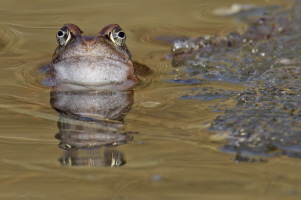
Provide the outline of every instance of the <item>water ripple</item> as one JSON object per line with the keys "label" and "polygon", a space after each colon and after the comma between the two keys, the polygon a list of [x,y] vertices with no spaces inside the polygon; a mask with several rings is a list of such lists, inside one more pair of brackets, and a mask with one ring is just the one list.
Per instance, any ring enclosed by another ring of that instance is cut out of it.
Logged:
{"label": "water ripple", "polygon": [[20,35],[21,33],[16,29],[12,27],[7,27],[3,26],[1,27],[0,28],[0,36],[1,34],[0,41],[0,56],[3,57],[10,54],[9,53],[10,49],[14,48],[19,45],[20,39]]}

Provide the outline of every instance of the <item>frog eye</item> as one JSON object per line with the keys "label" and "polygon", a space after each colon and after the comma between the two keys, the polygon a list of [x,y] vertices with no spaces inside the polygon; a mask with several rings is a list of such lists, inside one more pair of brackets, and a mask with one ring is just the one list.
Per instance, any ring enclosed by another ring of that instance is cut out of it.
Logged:
{"label": "frog eye", "polygon": [[73,24],[65,24],[57,33],[56,37],[58,42],[60,46],[66,45],[66,44],[70,43],[71,39],[73,39],[77,37],[80,37],[82,32],[80,29],[80,28]]}
{"label": "frog eye", "polygon": [[64,27],[60,29],[57,33],[56,38],[60,46],[66,45],[69,41],[71,38],[71,33],[67,27]]}
{"label": "frog eye", "polygon": [[116,26],[109,34],[110,40],[116,45],[120,47],[124,45],[126,40],[126,36],[124,31],[118,26]]}

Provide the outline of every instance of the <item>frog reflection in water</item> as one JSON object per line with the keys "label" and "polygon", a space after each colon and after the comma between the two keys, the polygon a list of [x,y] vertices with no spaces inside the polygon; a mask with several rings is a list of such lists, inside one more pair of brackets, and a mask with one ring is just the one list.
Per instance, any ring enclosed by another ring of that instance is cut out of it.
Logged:
{"label": "frog reflection in water", "polygon": [[[65,154],[60,160],[61,164],[104,166],[119,166],[125,163],[122,152],[115,150],[115,146],[127,143],[133,137],[121,131],[123,125],[123,119],[131,109],[133,102],[133,98],[134,92],[130,89],[139,82],[136,74],[141,75],[148,75],[149,70],[146,66],[136,63],[137,68],[134,69],[134,65],[131,59],[131,55],[125,43],[126,35],[119,25],[115,24],[109,25],[103,28],[98,36],[83,36],[81,30],[76,26],[72,24],[65,24],[58,32],[56,36],[59,45],[55,51],[52,62],[50,64],[50,74],[55,81],[50,93],[51,106],[60,113],[60,118],[58,122],[59,133],[55,135],[60,142],[59,147],[65,150]],[[103,156],[94,153],[101,149],[104,151]]]}
{"label": "frog reflection in water", "polygon": [[64,165],[79,165],[102,166],[107,166],[116,167],[125,164],[123,153],[118,151],[116,147],[120,145],[125,144],[133,139],[133,137],[127,133],[122,131],[123,126],[124,128],[123,120],[132,107],[133,101],[133,91],[110,91],[106,90],[100,91],[60,91],[52,90],[50,93],[50,103],[53,109],[57,110],[60,114],[58,125],[59,132],[54,136],[60,141],[59,146],[60,148],[65,150],[65,154],[59,161]]}
{"label": "frog reflection in water", "polygon": [[118,24],[112,24],[105,27],[100,31],[98,36],[86,36],[82,35],[82,31],[76,25],[70,24],[65,24],[58,32],[56,37],[59,45],[55,51],[50,67],[51,76],[55,79],[55,84],[62,83],[84,86],[90,86],[105,87],[109,85],[114,87],[129,88],[135,85],[138,81],[137,77],[134,73],[134,68],[133,63],[131,60],[131,54],[125,43],[126,37],[125,33]]}

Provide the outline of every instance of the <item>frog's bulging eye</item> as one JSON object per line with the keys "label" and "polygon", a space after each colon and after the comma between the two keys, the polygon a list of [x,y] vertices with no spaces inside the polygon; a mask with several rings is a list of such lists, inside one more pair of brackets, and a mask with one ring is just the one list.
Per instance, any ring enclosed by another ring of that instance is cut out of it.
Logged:
{"label": "frog's bulging eye", "polygon": [[71,33],[68,29],[67,27],[64,27],[60,30],[59,30],[56,36],[56,38],[60,46],[66,45],[69,41],[71,38]]}
{"label": "frog's bulging eye", "polygon": [[112,42],[116,45],[121,47],[122,46],[125,44],[126,38],[125,32],[118,26],[114,28],[109,35]]}

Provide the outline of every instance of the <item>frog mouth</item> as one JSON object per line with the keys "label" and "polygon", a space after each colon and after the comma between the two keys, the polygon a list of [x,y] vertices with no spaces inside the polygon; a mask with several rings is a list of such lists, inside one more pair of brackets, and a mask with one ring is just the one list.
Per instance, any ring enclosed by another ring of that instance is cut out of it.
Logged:
{"label": "frog mouth", "polygon": [[125,60],[127,59],[122,60],[110,57],[97,55],[74,55],[76,56],[72,56],[63,58],[55,58],[52,63],[55,64],[59,63],[60,62],[68,62],[68,61],[72,62],[81,61],[85,61],[91,63],[91,62],[100,63],[106,62],[111,63],[112,61],[118,63],[123,64],[130,65],[131,60]]}

